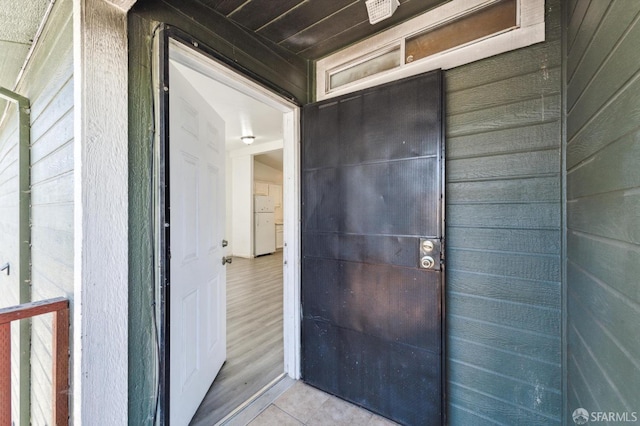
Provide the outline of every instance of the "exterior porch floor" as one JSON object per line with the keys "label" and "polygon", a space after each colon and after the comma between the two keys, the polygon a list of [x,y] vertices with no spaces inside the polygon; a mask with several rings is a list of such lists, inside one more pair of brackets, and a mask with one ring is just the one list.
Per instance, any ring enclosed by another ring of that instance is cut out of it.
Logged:
{"label": "exterior porch floor", "polygon": [[323,426],[348,426],[386,426],[397,425],[394,422],[310,386],[302,382],[285,377],[262,395],[223,424],[231,426],[276,426]]}

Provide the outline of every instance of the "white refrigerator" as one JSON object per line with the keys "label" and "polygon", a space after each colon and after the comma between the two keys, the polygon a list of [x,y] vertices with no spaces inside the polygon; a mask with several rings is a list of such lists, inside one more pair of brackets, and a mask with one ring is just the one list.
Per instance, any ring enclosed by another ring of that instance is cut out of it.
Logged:
{"label": "white refrigerator", "polygon": [[258,256],[275,252],[276,248],[275,223],[274,210],[274,200],[268,196],[258,195],[254,197],[254,256]]}

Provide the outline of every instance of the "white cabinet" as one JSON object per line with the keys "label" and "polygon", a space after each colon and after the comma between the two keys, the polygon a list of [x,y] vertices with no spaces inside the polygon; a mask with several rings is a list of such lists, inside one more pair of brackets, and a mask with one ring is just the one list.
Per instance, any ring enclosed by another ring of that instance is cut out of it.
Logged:
{"label": "white cabinet", "polygon": [[282,224],[277,224],[275,228],[276,236],[276,248],[283,248],[284,242],[284,225]]}
{"label": "white cabinet", "polygon": [[283,186],[280,184],[264,181],[254,181],[254,195],[264,195],[269,196],[269,198],[273,200],[274,221],[276,226],[275,232],[276,248],[283,248],[284,243],[283,232]]}
{"label": "white cabinet", "polygon": [[269,194],[268,194],[274,201],[274,206],[277,207],[281,207],[282,205],[282,187],[281,185],[273,184],[269,184],[268,187]]}
{"label": "white cabinet", "polygon": [[254,184],[254,195],[270,195],[269,192],[269,184],[265,182],[255,181]]}

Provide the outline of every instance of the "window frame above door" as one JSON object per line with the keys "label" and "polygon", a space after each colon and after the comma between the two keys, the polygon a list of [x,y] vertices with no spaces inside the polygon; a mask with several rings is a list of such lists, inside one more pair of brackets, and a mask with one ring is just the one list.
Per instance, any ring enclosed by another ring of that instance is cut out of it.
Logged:
{"label": "window frame above door", "polygon": [[[516,0],[516,26],[507,30],[493,34],[430,56],[411,62],[405,60],[405,48],[406,40],[418,34],[446,25],[451,22],[493,5],[502,0],[453,0],[419,16],[319,60],[316,65],[316,99],[323,100],[441,68],[445,70],[509,51],[528,46],[545,40],[545,0]],[[349,67],[372,59],[394,49],[399,51],[399,65],[357,80],[334,89],[330,88],[328,83],[331,76]]]}

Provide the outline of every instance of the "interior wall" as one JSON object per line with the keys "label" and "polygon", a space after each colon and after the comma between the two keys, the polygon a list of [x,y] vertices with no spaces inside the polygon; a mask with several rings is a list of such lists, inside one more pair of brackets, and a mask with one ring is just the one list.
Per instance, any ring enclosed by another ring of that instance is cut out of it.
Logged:
{"label": "interior wall", "polygon": [[546,5],[546,42],[446,71],[446,287],[448,419],[450,425],[529,424],[562,424],[561,316],[561,59],[560,0],[547,0]]}
{"label": "interior wall", "polygon": [[567,424],[571,423],[571,412],[581,407],[591,413],[597,411],[614,412],[629,416],[634,412],[640,419],[640,341],[637,336],[640,317],[640,168],[640,64],[637,57],[640,44],[640,1],[580,1],[568,1],[566,40],[567,124],[566,167],[567,197],[567,363],[568,367]]}
{"label": "interior wall", "polygon": [[282,185],[283,181],[283,172],[258,161],[254,161],[254,181],[270,182]]}
{"label": "interior wall", "polygon": [[232,231],[231,236],[233,255],[248,258],[253,257],[253,231],[252,227],[253,221],[253,156],[249,155],[245,155],[238,157],[232,157],[231,165],[232,171],[232,176],[231,187],[233,188],[232,195],[232,215],[231,219]]}

